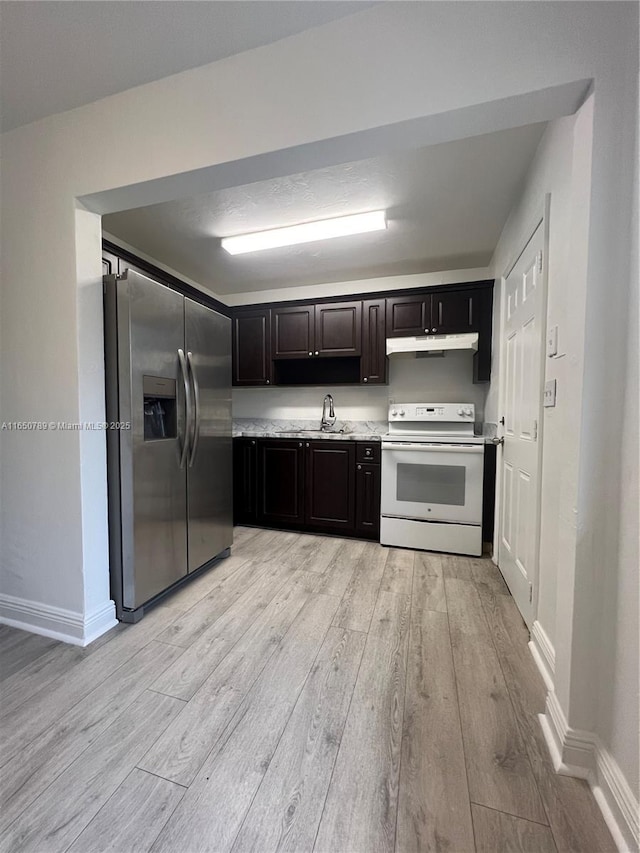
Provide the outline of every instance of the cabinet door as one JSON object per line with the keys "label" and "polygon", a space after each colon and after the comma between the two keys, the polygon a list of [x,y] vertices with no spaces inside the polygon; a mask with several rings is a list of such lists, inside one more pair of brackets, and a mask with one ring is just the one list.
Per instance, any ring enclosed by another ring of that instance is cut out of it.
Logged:
{"label": "cabinet door", "polygon": [[387,337],[423,335],[430,332],[431,323],[430,296],[407,296],[403,297],[391,297],[386,300]]}
{"label": "cabinet door", "polygon": [[321,304],[315,306],[315,338],[313,351],[315,356],[359,356],[361,352],[361,321],[362,303],[358,301],[337,303]]}
{"label": "cabinet door", "polygon": [[234,496],[234,524],[251,523],[255,524],[257,520],[257,443],[255,439],[233,439],[233,463],[234,475],[233,480]]}
{"label": "cabinet door", "polygon": [[386,383],[387,369],[385,326],[385,299],[364,301],[362,307],[362,347],[361,370],[361,382],[369,384],[382,384]]}
{"label": "cabinet door", "polygon": [[304,453],[302,441],[274,440],[261,440],[258,446],[258,521],[269,525],[302,526],[304,522]]}
{"label": "cabinet door", "polygon": [[298,358],[305,358],[313,355],[314,305],[309,306],[298,306],[273,309],[272,314],[272,355],[274,359]]}
{"label": "cabinet door", "polygon": [[480,315],[480,293],[469,290],[461,291],[443,292],[431,295],[431,332],[438,334],[452,334],[479,331]]}
{"label": "cabinet door", "polygon": [[358,463],[356,469],[356,534],[370,538],[379,539],[380,515],[380,492],[381,488],[380,465],[368,463]]}
{"label": "cabinet door", "polygon": [[271,347],[270,334],[271,314],[270,309],[245,311],[234,313],[233,322],[233,385],[239,386],[256,385],[271,385]]}
{"label": "cabinet door", "polygon": [[474,311],[478,317],[479,339],[478,350],[474,357],[474,382],[485,382],[491,380],[492,332],[493,306],[493,289],[485,288],[476,295],[474,293]]}
{"label": "cabinet door", "polygon": [[353,531],[355,519],[355,444],[351,442],[321,440],[305,442],[306,458],[306,523],[315,527],[330,528],[337,530]]}

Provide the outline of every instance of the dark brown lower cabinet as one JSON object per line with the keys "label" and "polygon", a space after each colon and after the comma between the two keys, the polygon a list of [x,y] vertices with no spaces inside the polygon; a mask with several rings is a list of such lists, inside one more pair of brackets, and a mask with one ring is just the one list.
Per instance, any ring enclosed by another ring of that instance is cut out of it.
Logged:
{"label": "dark brown lower cabinet", "polygon": [[234,515],[234,520],[236,524],[255,523],[257,518],[257,441],[253,439],[246,439],[238,438],[233,441],[233,483],[234,493],[233,497]]}
{"label": "dark brown lower cabinet", "polygon": [[257,477],[258,491],[257,524],[278,525],[301,527],[305,523],[304,500],[304,449],[302,441],[277,439],[273,440],[258,440],[258,464]]}
{"label": "dark brown lower cabinet", "polygon": [[379,539],[380,521],[380,507],[381,473],[379,464],[363,463],[358,463],[356,467],[356,534],[362,537]]}
{"label": "dark brown lower cabinet", "polygon": [[326,528],[335,531],[342,530],[352,533],[355,521],[355,446],[353,442],[325,440],[305,442],[306,506],[305,524],[317,528]]}
{"label": "dark brown lower cabinet", "polygon": [[250,439],[237,437],[234,441],[234,521],[238,524],[253,524],[374,539],[379,539],[380,487],[380,449],[377,443],[325,440]]}

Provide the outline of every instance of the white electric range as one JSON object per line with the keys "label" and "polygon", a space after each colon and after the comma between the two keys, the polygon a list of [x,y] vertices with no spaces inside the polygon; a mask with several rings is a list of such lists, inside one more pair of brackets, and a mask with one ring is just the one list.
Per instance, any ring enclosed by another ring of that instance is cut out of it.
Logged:
{"label": "white electric range", "polygon": [[382,438],[382,482],[380,542],[385,545],[480,556],[482,552],[482,524],[484,439],[474,435],[475,406],[468,403],[397,403],[391,405],[389,411],[389,432]]}

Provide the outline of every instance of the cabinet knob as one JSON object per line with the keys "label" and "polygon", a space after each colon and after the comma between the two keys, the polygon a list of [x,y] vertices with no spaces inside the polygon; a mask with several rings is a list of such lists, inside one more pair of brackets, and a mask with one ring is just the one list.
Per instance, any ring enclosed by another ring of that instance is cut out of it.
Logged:
{"label": "cabinet knob", "polygon": [[368,378],[366,376],[363,380],[364,383],[367,383],[368,382]]}
{"label": "cabinet knob", "polygon": [[270,384],[270,380],[268,379],[267,379],[265,384],[269,385]]}
{"label": "cabinet knob", "polygon": [[301,441],[300,443],[299,441],[298,446],[301,448],[303,445]]}
{"label": "cabinet knob", "polygon": [[438,329],[434,327],[433,329],[432,327],[432,332],[436,332],[437,330]]}
{"label": "cabinet knob", "polygon": [[357,465],[357,470],[361,470],[362,468],[362,466],[361,465]]}
{"label": "cabinet knob", "polygon": [[370,456],[372,452],[370,448],[367,448],[365,451],[365,455]]}
{"label": "cabinet knob", "polygon": [[251,445],[255,445],[256,443],[255,439],[254,441],[253,439],[251,442]]}
{"label": "cabinet knob", "polygon": [[429,329],[427,328],[425,328],[424,331],[425,333],[429,333]]}
{"label": "cabinet knob", "polygon": [[318,356],[319,355],[319,351],[315,351],[315,356]]}
{"label": "cabinet knob", "polygon": [[309,446],[310,448],[310,445],[308,441],[306,444],[307,449]]}
{"label": "cabinet knob", "polygon": [[311,352],[308,353],[309,356],[313,356],[313,353]]}

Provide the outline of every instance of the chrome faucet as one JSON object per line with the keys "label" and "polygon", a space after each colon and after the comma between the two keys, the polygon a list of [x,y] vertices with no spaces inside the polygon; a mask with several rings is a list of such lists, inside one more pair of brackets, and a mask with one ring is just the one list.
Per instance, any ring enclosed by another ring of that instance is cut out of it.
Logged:
{"label": "chrome faucet", "polygon": [[[324,397],[321,423],[320,427],[321,431],[330,429],[335,423],[336,420],[332,395],[328,394]],[[328,415],[327,413],[327,401],[329,405]]]}

